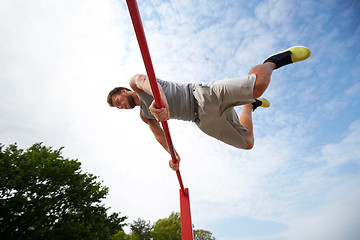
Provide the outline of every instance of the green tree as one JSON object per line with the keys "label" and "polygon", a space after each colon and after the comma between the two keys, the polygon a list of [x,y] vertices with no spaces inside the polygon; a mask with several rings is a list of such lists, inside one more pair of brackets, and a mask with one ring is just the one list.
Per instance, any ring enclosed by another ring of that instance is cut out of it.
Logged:
{"label": "green tree", "polygon": [[155,224],[151,233],[152,236],[154,240],[170,240],[168,239],[175,240],[181,240],[181,231],[180,214],[178,213],[174,213],[174,212],[167,218],[158,220]]}
{"label": "green tree", "polygon": [[152,228],[149,221],[147,224],[146,221],[139,218],[138,220],[133,221],[133,222],[130,226],[131,231],[131,235],[137,236],[139,239],[140,240],[150,240],[151,238],[151,232]]}
{"label": "green tree", "polygon": [[121,230],[116,233],[117,234],[112,235],[111,240],[130,240],[130,235],[126,234],[123,230]]}
{"label": "green tree", "polygon": [[211,232],[206,230],[198,229],[196,230],[194,230],[194,240],[215,240],[215,237],[213,237]]}
{"label": "green tree", "polygon": [[88,240],[107,239],[123,228],[126,217],[120,217],[118,213],[114,213],[109,216],[107,210],[101,202],[108,193],[108,188],[102,186],[92,174],[82,173],[80,168],[81,164],[78,160],[64,159],[61,155],[62,148],[54,150],[50,147],[45,147],[40,142],[26,150],[18,149],[17,145],[11,145],[5,149],[0,143],[0,239],[50,239],[54,240],[61,239],[84,239]]}

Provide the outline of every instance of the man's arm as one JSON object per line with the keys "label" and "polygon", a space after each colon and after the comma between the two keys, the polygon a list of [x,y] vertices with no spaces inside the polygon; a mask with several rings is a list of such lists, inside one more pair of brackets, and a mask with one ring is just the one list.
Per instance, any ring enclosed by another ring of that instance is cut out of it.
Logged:
{"label": "man's arm", "polygon": [[[136,74],[130,79],[129,84],[130,86],[135,92],[140,93],[144,91],[145,92],[148,94],[153,96],[153,95],[150,82],[147,76],[145,75],[140,74]],[[167,100],[162,90],[162,88],[158,83],[157,85],[159,89],[160,93],[160,94],[164,107],[167,106],[168,106]]]}
{"label": "man's arm", "polygon": [[160,125],[156,120],[146,118],[140,114],[140,116],[143,121],[148,124],[148,125],[150,129],[153,133],[156,139],[168,153],[169,151],[168,147],[164,133]]}
{"label": "man's arm", "polygon": [[[150,95],[153,96],[153,95],[149,79],[146,75],[136,74],[130,79],[129,84],[132,89],[138,94],[145,92]],[[162,105],[163,105],[161,109],[157,109],[155,105],[155,101],[154,100],[150,107],[150,111],[155,117],[159,122],[169,120],[169,108],[168,103],[166,97],[163,92],[162,88],[158,83],[157,85],[159,89],[160,95],[162,101]]]}
{"label": "man's arm", "polygon": [[[150,129],[153,133],[156,139],[169,154],[170,154],[170,150],[169,150],[167,142],[163,131],[159,123],[155,120],[146,118],[140,114],[141,119],[146,123],[147,123]],[[174,149],[177,160],[177,164],[173,164],[172,160],[169,161],[169,164],[172,169],[176,171],[179,167],[180,158],[175,149]]]}

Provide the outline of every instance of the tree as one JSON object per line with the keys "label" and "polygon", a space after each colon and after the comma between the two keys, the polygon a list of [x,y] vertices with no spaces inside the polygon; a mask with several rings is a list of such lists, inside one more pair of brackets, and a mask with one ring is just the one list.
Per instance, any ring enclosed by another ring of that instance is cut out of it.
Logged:
{"label": "tree", "polygon": [[194,230],[194,240],[215,240],[215,237],[213,237],[211,232],[206,230],[198,229],[196,230]]}
{"label": "tree", "polygon": [[[154,225],[152,231],[150,226],[150,222],[146,223],[146,221],[141,219],[136,220],[130,225],[131,231],[130,235],[126,234],[124,231],[120,231],[114,235],[111,240],[144,240],[142,239],[151,240],[167,240],[169,239],[174,240],[181,239],[181,231],[180,214],[174,212],[167,218],[158,220]],[[194,240],[215,240],[215,237],[213,237],[211,232],[206,230],[201,229],[197,229],[193,231],[194,235]],[[147,233],[151,233],[151,236],[146,234]]]}
{"label": "tree", "polygon": [[133,222],[130,226],[131,231],[131,235],[137,236],[139,239],[140,240],[150,240],[151,238],[151,232],[152,228],[149,221],[147,224],[146,221],[139,218],[138,220],[133,221]]}
{"label": "tree", "polygon": [[175,240],[181,240],[181,231],[180,214],[178,213],[174,213],[174,212],[167,218],[158,220],[155,224],[151,233],[152,236],[154,240],[170,240],[168,239]]}
{"label": "tree", "polygon": [[111,236],[111,240],[138,240],[140,239],[135,239],[131,237],[131,236],[127,234],[122,230],[119,231],[115,234]]}
{"label": "tree", "polygon": [[0,144],[0,239],[81,239],[91,240],[104,239],[110,239],[111,235],[121,230],[127,217],[120,217],[118,213],[114,213],[109,216],[107,210],[101,202],[108,193],[108,188],[101,186],[96,177],[88,173],[82,173],[80,168],[81,164],[78,160],[64,159],[61,155],[62,147],[58,150],[43,146],[42,143],[37,143],[25,151],[12,144],[7,148]]}

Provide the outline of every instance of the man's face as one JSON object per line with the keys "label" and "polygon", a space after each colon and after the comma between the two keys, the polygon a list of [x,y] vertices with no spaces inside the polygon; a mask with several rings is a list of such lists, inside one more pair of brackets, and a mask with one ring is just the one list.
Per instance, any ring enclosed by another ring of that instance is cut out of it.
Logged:
{"label": "man's face", "polygon": [[131,109],[135,107],[136,106],[135,102],[133,98],[129,93],[128,91],[124,90],[122,90],[121,93],[115,94],[112,97],[112,102],[114,106],[120,109]]}

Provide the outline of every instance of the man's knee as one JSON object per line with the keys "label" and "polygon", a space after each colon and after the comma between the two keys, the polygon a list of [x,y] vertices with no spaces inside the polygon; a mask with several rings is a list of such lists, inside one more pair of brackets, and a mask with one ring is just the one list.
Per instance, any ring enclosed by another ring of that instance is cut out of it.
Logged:
{"label": "man's knee", "polygon": [[267,79],[265,78],[267,77],[259,75],[261,76],[257,76],[256,83],[255,81],[253,92],[254,98],[258,98],[259,97],[264,93],[268,86],[269,79]]}
{"label": "man's knee", "polygon": [[247,145],[247,148],[246,146],[245,150],[249,150],[253,148],[254,144],[254,138],[251,136],[247,136],[245,140],[245,141]]}
{"label": "man's knee", "polygon": [[254,144],[252,142],[251,144],[248,144],[247,148],[244,149],[246,150],[251,150],[253,148]]}

